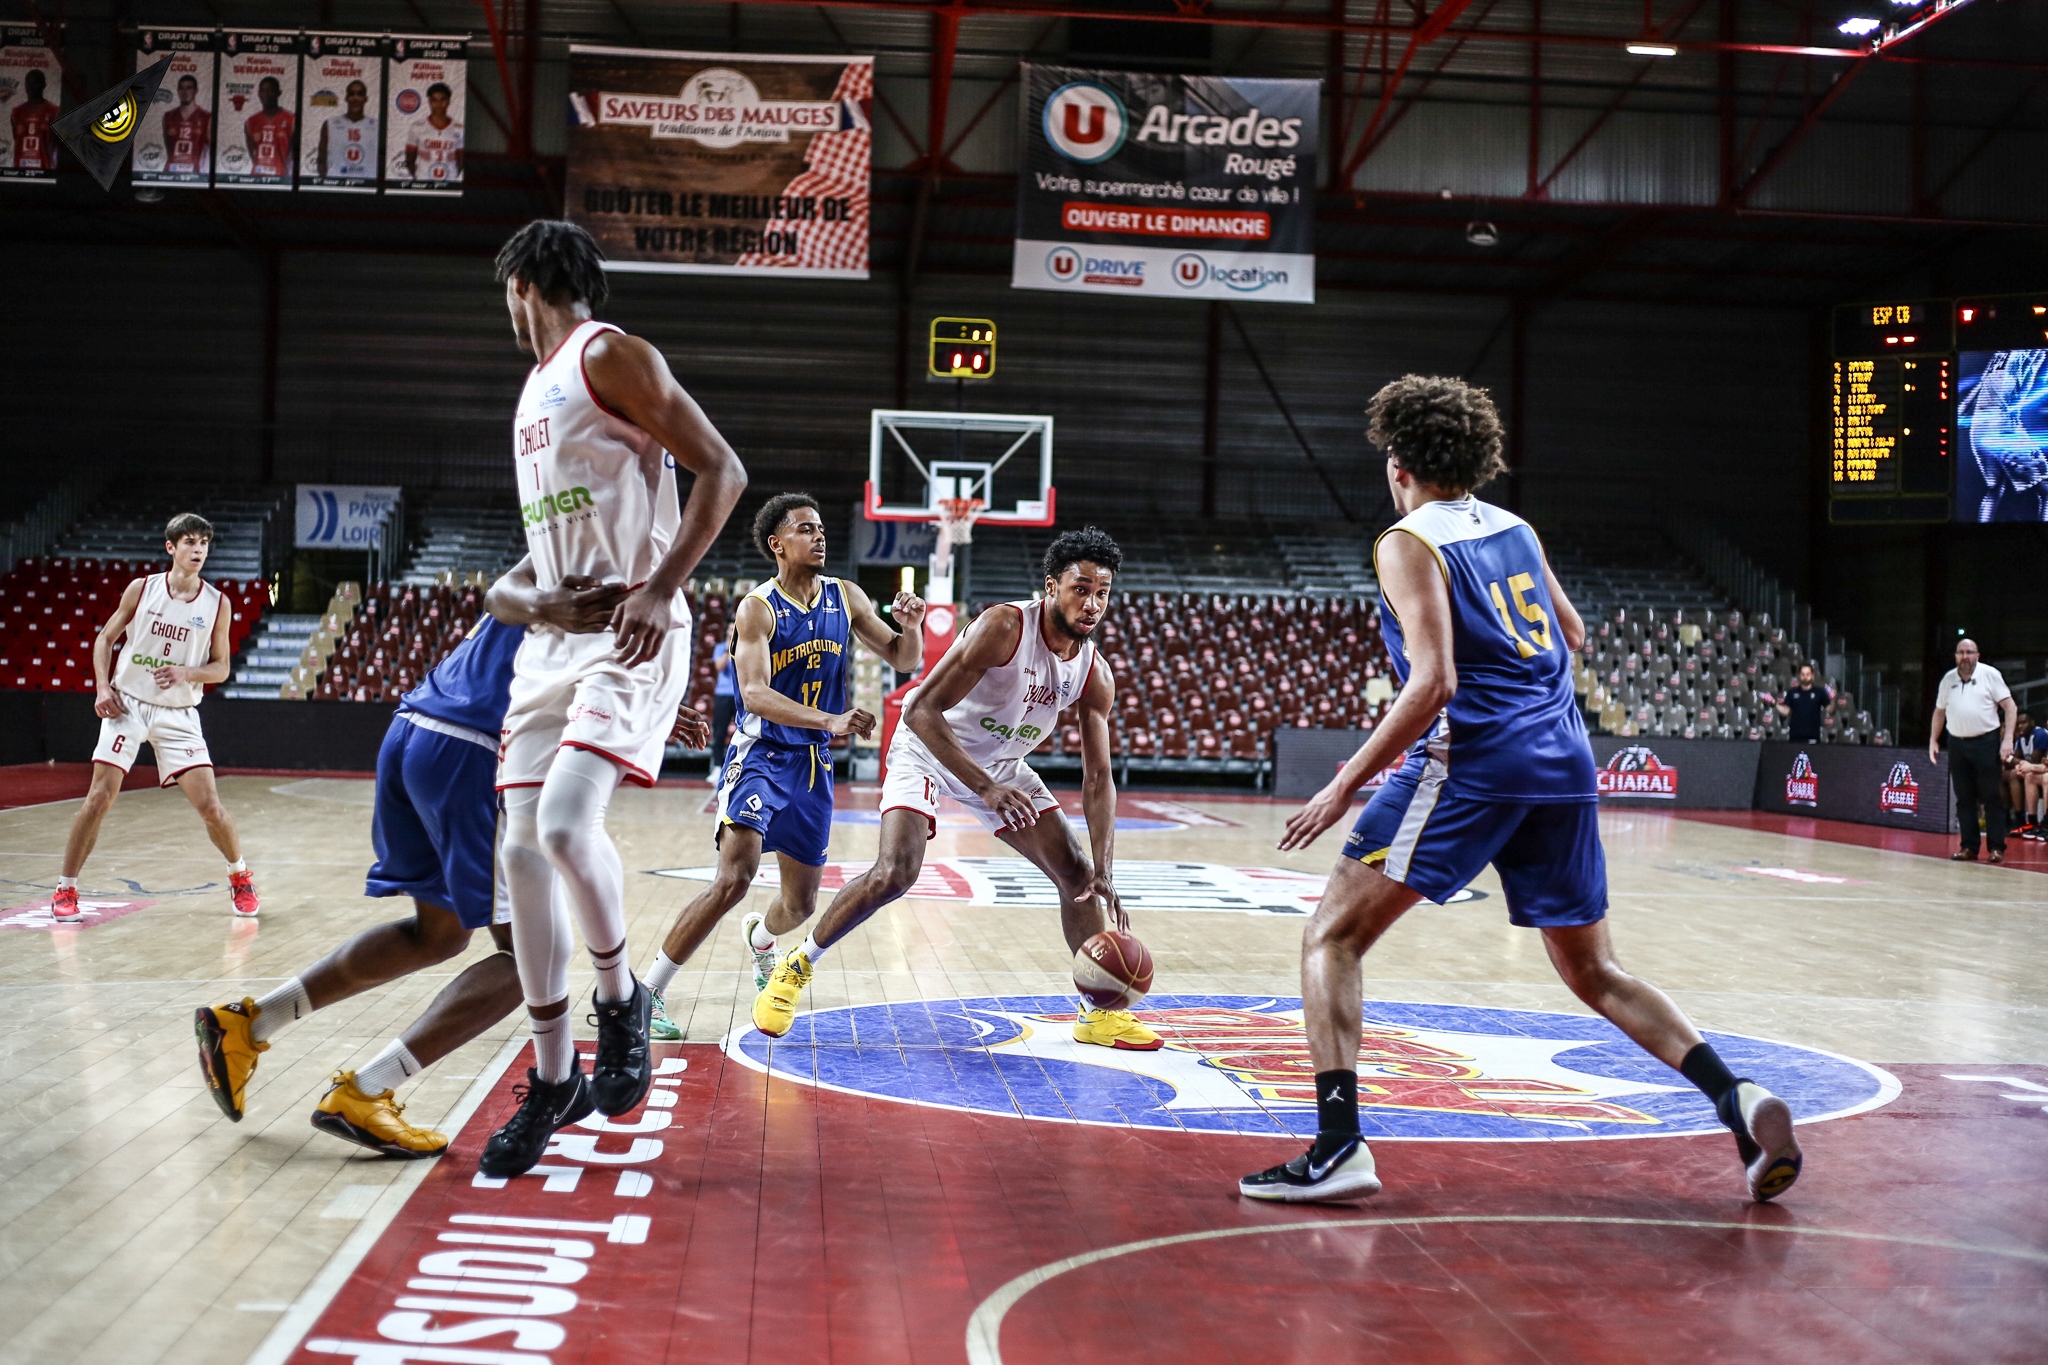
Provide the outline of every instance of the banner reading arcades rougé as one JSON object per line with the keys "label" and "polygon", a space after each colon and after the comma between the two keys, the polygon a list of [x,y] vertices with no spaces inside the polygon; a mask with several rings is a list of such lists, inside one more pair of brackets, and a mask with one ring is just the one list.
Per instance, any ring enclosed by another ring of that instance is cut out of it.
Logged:
{"label": "banner reading arcades roug\u00e9", "polygon": [[1013,287],[1196,298],[1243,298],[1308,303],[1314,300],[1313,219],[1319,80],[1239,79],[1092,71],[1025,64],[1023,68],[1020,176]]}
{"label": "banner reading arcades roug\u00e9", "polygon": [[575,46],[571,48],[566,215],[590,231],[603,246],[612,270],[867,278],[873,60],[869,57],[702,54]]}

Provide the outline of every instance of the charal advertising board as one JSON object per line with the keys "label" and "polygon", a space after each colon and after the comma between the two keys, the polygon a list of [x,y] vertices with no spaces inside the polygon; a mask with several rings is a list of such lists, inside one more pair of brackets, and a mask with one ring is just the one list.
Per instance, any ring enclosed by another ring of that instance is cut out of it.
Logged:
{"label": "charal advertising board", "polygon": [[571,46],[565,215],[599,240],[611,271],[866,279],[868,271],[874,58],[838,55],[765,56]]}
{"label": "charal advertising board", "polygon": [[1931,764],[1924,749],[1772,742],[1763,744],[1756,775],[1754,807],[1761,810],[1940,833],[1954,829],[1947,759]]}
{"label": "charal advertising board", "polygon": [[1320,81],[1207,77],[1097,71],[1027,64],[1022,67],[1019,188],[1012,287],[1172,298],[1238,298],[1305,303],[1314,302],[1313,216]]}
{"label": "charal advertising board", "polygon": [[1591,737],[1601,803],[1667,809],[1750,809],[1754,792],[1761,744],[1750,741],[1629,738],[1603,735]]}

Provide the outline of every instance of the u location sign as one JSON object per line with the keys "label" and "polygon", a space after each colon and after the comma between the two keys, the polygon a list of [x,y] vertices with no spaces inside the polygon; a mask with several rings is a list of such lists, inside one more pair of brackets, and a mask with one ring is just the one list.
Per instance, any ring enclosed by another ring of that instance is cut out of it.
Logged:
{"label": "u location sign", "polygon": [[1315,80],[1242,79],[1092,71],[1026,64],[1023,68],[1020,178],[1013,287],[1190,298],[1238,298],[1307,303],[1314,302],[1313,210],[1320,82]]}

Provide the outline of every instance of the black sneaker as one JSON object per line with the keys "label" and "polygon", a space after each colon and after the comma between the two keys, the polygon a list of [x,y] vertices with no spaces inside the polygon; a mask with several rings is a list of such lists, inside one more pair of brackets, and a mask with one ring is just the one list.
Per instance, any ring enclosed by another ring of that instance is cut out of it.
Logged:
{"label": "black sneaker", "polygon": [[492,1178],[513,1178],[530,1170],[541,1158],[554,1131],[588,1116],[593,1111],[592,1092],[588,1079],[578,1063],[570,1078],[560,1082],[545,1082],[530,1068],[524,1086],[515,1086],[513,1093],[522,1102],[516,1114],[488,1140],[477,1165],[481,1173]]}
{"label": "black sneaker", "polygon": [[1382,1189],[1371,1151],[1362,1138],[1353,1137],[1321,1164],[1312,1161],[1314,1148],[1289,1162],[1240,1179],[1239,1192],[1244,1197],[1281,1202],[1339,1202],[1367,1198]]}
{"label": "black sneaker", "polygon": [[591,1020],[599,1031],[590,1087],[597,1111],[611,1118],[625,1114],[642,1104],[651,1088],[652,1072],[649,1057],[649,1033],[653,1002],[652,992],[636,978],[632,1000],[614,1005],[594,999]]}
{"label": "black sneaker", "polygon": [[1724,1124],[1734,1133],[1752,1199],[1765,1203],[1788,1190],[1801,1174],[1803,1160],[1789,1107],[1782,1099],[1752,1081],[1743,1079],[1721,1099],[1716,1111]]}

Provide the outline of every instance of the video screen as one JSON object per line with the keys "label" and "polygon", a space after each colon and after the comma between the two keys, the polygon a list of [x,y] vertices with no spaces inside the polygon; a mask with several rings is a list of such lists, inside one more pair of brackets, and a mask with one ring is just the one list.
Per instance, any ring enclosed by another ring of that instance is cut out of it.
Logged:
{"label": "video screen", "polygon": [[1957,449],[1954,503],[1954,520],[1969,523],[2016,522],[2048,522],[2048,348],[1960,352],[1957,409]]}

